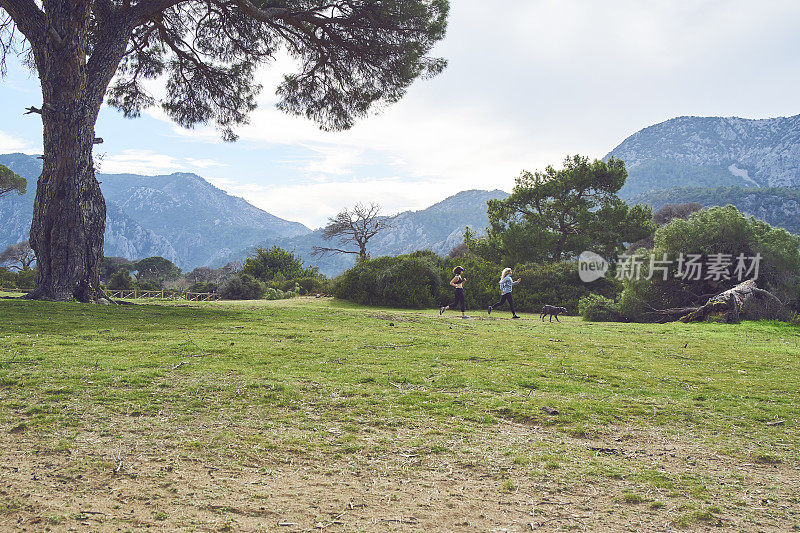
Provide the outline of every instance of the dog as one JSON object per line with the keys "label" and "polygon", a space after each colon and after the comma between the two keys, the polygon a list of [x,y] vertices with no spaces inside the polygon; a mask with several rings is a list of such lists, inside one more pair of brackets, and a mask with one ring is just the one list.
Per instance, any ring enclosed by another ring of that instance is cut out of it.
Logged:
{"label": "dog", "polygon": [[543,322],[545,316],[550,315],[550,322],[552,322],[552,318],[555,317],[557,322],[560,322],[558,315],[567,313],[567,309],[563,307],[552,306],[550,305],[545,305],[542,310],[540,317]]}

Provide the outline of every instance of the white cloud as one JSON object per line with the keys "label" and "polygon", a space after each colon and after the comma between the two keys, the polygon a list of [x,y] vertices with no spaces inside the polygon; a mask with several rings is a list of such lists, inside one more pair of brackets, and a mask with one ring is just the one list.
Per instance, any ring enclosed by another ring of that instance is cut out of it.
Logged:
{"label": "white cloud", "polygon": [[312,228],[322,227],[328,218],[345,207],[349,207],[358,202],[375,202],[380,205],[382,214],[391,215],[404,211],[423,209],[463,189],[454,190],[450,182],[443,180],[410,181],[405,178],[393,177],[388,179],[372,180],[355,180],[320,182],[312,181],[275,186],[265,186],[252,183],[239,184],[223,178],[206,178],[209,182],[233,195],[244,197],[254,205],[284,219],[301,222]]}
{"label": "white cloud", "polygon": [[189,157],[182,159],[148,150],[126,149],[120,153],[109,155],[104,153],[100,162],[101,172],[110,173],[128,173],[150,175],[169,174],[180,171],[201,170],[214,167],[224,167],[228,165],[209,158],[199,159]]}
{"label": "white cloud", "polygon": [[315,144],[305,144],[304,147],[316,155],[301,165],[300,169],[307,174],[311,176],[319,174],[338,176],[352,175],[353,167],[365,164],[365,154],[364,150],[351,146]]}
{"label": "white cloud", "polygon": [[24,153],[30,155],[41,154],[42,150],[41,146],[35,147],[33,146],[25,140],[0,131],[0,153]]}
{"label": "white cloud", "polygon": [[204,159],[186,158],[185,160],[186,164],[192,167],[199,169],[204,169],[214,167],[223,167],[228,165],[217,161],[213,159]]}
{"label": "white cloud", "polygon": [[108,155],[104,156],[101,163],[101,171],[105,173],[129,173],[149,175],[166,174],[188,169],[187,167],[177,159],[169,155],[161,154],[148,150],[127,149],[118,154]]}

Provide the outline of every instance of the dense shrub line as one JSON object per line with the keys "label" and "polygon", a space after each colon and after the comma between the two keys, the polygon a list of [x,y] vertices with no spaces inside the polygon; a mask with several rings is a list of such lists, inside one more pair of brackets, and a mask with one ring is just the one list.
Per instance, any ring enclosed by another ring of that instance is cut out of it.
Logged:
{"label": "dense shrub line", "polygon": [[[422,309],[444,306],[453,300],[453,290],[449,283],[453,276],[453,268],[458,265],[465,267],[465,297],[468,308],[484,310],[499,298],[499,278],[503,267],[472,256],[458,258],[442,258],[431,252],[424,251],[393,257],[381,257],[361,262],[334,280],[334,296],[365,305],[371,305]],[[564,306],[573,314],[577,313],[579,299],[593,292],[613,296],[620,288],[613,280],[603,279],[585,285],[578,277],[577,266],[573,261],[541,265],[521,265],[514,272],[514,277],[522,277],[522,283],[513,288],[516,308],[528,312],[537,312],[546,304]]]}

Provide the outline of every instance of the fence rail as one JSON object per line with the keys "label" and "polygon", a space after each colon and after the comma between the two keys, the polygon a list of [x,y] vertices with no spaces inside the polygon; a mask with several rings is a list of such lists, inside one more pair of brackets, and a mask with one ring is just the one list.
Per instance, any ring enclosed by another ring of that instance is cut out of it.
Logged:
{"label": "fence rail", "polygon": [[[131,299],[158,299],[175,300],[198,301],[212,301],[221,299],[217,293],[176,292],[167,291],[163,290],[157,291],[132,289],[134,290],[104,290],[105,295],[110,298]],[[28,293],[30,289],[5,288],[0,285],[0,292],[13,292]]]}

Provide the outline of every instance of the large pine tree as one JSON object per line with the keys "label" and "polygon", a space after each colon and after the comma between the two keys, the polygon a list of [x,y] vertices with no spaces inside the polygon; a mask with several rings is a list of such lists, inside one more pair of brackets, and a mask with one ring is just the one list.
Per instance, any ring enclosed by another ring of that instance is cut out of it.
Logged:
{"label": "large pine tree", "polygon": [[[254,72],[283,48],[298,61],[300,71],[286,76],[278,88],[280,110],[308,117],[327,130],[345,130],[377,104],[398,101],[415,78],[437,74],[446,66],[444,60],[427,56],[432,46],[444,36],[449,5],[443,0],[0,0],[0,67],[15,54],[39,73],[43,100],[41,107],[31,106],[28,111],[41,114],[43,125],[43,174],[38,181],[30,242],[37,255],[38,271],[33,298],[60,300],[98,301],[105,297],[98,286],[105,220],[105,205],[92,165],[92,148],[96,140],[94,126],[104,100],[128,116],[137,116],[146,107],[158,105],[176,122],[187,128],[200,123],[216,123],[225,139],[235,140],[234,127],[246,122],[260,87],[254,80]],[[166,79],[166,97],[160,101],[148,93],[143,82],[148,79]]]}

